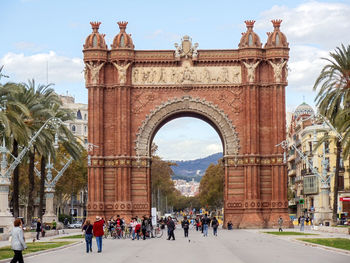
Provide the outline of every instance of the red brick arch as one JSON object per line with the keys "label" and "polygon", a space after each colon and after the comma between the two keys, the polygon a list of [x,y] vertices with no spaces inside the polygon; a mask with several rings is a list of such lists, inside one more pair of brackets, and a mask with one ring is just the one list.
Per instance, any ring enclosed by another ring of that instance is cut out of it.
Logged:
{"label": "red brick arch", "polygon": [[[149,214],[151,202],[150,175],[150,145],[155,134],[162,125],[171,119],[184,116],[191,116],[203,119],[213,126],[220,136],[223,144],[225,169],[225,184],[224,199],[225,223],[231,220],[236,227],[259,227],[276,225],[280,215],[288,222],[287,208],[286,167],[283,161],[283,149],[274,146],[285,139],[285,87],[287,83],[287,64],[289,51],[285,36],[279,30],[281,20],[274,21],[275,33],[269,35],[267,43],[263,49],[259,38],[252,30],[255,21],[246,21],[248,30],[243,35],[238,49],[220,50],[197,50],[198,44],[192,44],[190,37],[185,36],[175,50],[135,50],[131,37],[125,33],[126,22],[119,23],[121,32],[115,38],[111,49],[107,48],[103,35],[98,33],[99,23],[92,23],[94,32],[88,37],[84,46],[85,78],[89,96],[89,142],[99,146],[91,151],[91,164],[88,170],[88,217],[99,215],[108,218],[119,214],[125,217]],[[284,41],[278,42],[274,38],[277,34]],[[249,35],[253,35],[253,41],[249,40]]]}

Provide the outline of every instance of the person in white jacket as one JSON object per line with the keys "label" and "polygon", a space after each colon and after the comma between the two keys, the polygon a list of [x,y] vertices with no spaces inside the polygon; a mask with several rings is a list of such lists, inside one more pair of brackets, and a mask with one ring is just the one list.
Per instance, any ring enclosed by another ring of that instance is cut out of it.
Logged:
{"label": "person in white jacket", "polygon": [[14,256],[12,260],[11,259],[11,263],[17,263],[17,262],[21,263],[25,262],[23,260],[22,251],[27,248],[27,246],[25,242],[24,237],[23,231],[21,227],[22,223],[20,219],[16,219],[14,222],[14,228],[12,229],[12,233],[11,248],[12,248],[14,252]]}

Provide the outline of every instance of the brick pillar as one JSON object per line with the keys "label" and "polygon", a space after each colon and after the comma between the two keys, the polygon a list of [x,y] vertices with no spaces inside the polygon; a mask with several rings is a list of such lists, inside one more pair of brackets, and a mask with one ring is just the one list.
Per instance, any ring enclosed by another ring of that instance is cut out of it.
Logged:
{"label": "brick pillar", "polygon": [[244,202],[244,213],[240,225],[241,228],[250,227],[261,227],[263,224],[260,205],[260,185],[259,166],[255,162],[250,160],[256,157],[259,153],[259,98],[258,87],[253,85],[246,87],[246,100],[250,102],[246,106],[246,119],[250,121],[246,131],[246,136],[247,140],[245,157],[248,161],[244,168],[245,187]]}

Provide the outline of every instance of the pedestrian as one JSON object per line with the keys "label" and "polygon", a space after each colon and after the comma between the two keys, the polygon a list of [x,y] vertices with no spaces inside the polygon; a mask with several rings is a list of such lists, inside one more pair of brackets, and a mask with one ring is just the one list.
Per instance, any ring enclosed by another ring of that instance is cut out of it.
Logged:
{"label": "pedestrian", "polygon": [[36,239],[39,240],[40,240],[39,237],[42,230],[42,225],[40,219],[37,219],[36,230],[37,235],[36,233]]}
{"label": "pedestrian", "polygon": [[135,231],[137,239],[138,241],[140,237],[141,226],[141,223],[138,222],[136,217],[135,222],[136,222]]}
{"label": "pedestrian", "polygon": [[215,216],[214,216],[212,220],[211,224],[213,228],[213,235],[216,236],[217,236],[217,231],[219,224],[219,223]]}
{"label": "pedestrian", "polygon": [[206,213],[205,215],[202,219],[202,232],[204,237],[207,237],[208,235],[208,227],[210,223],[210,219],[208,217]]}
{"label": "pedestrian", "polygon": [[169,215],[167,223],[168,230],[169,236],[168,234],[168,239],[169,241],[172,237],[172,240],[175,240],[174,232],[175,228],[175,224],[171,217]]}
{"label": "pedestrian", "polygon": [[11,247],[14,252],[14,255],[10,263],[17,263],[17,262],[21,263],[25,262],[23,260],[22,251],[27,248],[27,246],[25,242],[22,228],[22,224],[21,219],[17,218],[14,222],[14,228],[12,229],[11,236]]}
{"label": "pedestrian", "polygon": [[135,240],[136,230],[137,223],[135,218],[132,218],[130,225],[131,226],[132,240]]}
{"label": "pedestrian", "polygon": [[300,231],[304,231],[304,227],[305,219],[304,215],[300,217]]}
{"label": "pedestrian", "polygon": [[283,232],[282,225],[283,227],[283,220],[281,216],[281,214],[278,220],[279,230],[279,232]]}
{"label": "pedestrian", "polygon": [[85,235],[86,247],[86,251],[87,253],[92,252],[92,241],[93,231],[93,227],[90,222],[90,220],[86,220],[82,229],[83,232],[84,230]]}
{"label": "pedestrian", "polygon": [[102,251],[102,238],[104,234],[103,225],[104,227],[104,220],[100,218],[102,217],[96,216],[96,220],[93,225],[93,235],[95,236],[97,244],[98,253],[101,253]]}
{"label": "pedestrian", "polygon": [[143,240],[146,240],[148,225],[148,220],[146,216],[143,216],[143,219],[141,224],[141,228],[143,236]]}
{"label": "pedestrian", "polygon": [[188,237],[189,224],[190,224],[186,216],[185,216],[183,221],[181,223],[182,227],[184,230],[184,236],[187,237]]}
{"label": "pedestrian", "polygon": [[228,230],[232,230],[233,229],[233,225],[232,221],[229,221],[227,224],[227,226]]}

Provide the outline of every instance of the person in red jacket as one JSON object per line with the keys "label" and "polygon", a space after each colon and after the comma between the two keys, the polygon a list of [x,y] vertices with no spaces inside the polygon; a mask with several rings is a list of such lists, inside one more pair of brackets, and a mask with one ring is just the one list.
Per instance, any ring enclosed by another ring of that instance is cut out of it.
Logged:
{"label": "person in red jacket", "polygon": [[96,238],[97,245],[98,251],[96,252],[101,253],[102,251],[102,238],[104,234],[103,225],[104,227],[104,220],[100,218],[102,217],[96,216],[96,220],[93,225],[93,233]]}

